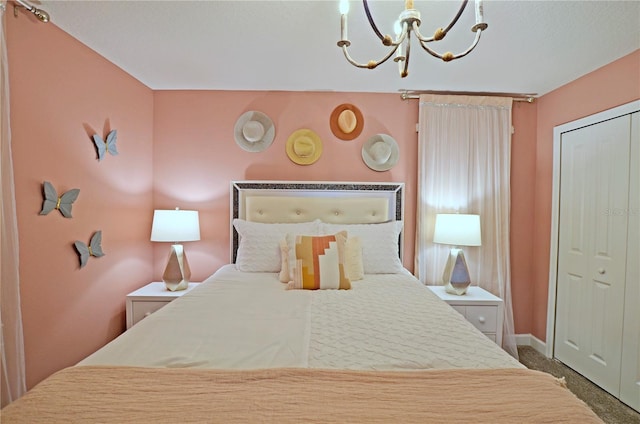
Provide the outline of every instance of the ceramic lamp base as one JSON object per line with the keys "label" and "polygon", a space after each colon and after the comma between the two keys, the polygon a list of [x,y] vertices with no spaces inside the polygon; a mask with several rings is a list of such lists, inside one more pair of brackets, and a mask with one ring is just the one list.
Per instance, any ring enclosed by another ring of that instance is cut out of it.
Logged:
{"label": "ceramic lamp base", "polygon": [[445,292],[456,295],[464,295],[471,282],[465,257],[462,249],[452,248],[450,252],[446,266],[443,275],[443,283],[445,286]]}
{"label": "ceramic lamp base", "polygon": [[188,287],[191,274],[187,259],[182,245],[178,244],[171,245],[171,251],[169,257],[163,276],[163,280],[168,290],[173,291],[177,291],[187,289]]}

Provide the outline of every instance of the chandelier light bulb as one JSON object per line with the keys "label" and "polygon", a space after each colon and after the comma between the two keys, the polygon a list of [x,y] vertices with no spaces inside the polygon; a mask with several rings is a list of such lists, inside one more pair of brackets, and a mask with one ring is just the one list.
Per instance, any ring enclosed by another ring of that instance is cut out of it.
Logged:
{"label": "chandelier light bulb", "polygon": [[345,15],[349,13],[349,7],[350,9],[349,0],[340,0],[339,6],[339,10],[341,15]]}
{"label": "chandelier light bulb", "polygon": [[394,32],[397,38],[398,37],[399,37],[402,32],[402,25],[399,19],[394,22]]}

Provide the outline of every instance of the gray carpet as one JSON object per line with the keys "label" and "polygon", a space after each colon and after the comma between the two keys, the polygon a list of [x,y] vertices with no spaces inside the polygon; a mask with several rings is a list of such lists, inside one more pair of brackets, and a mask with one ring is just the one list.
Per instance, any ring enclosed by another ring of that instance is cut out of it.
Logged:
{"label": "gray carpet", "polygon": [[517,348],[520,358],[520,362],[529,368],[546,372],[558,377],[564,377],[568,388],[579,398],[589,405],[596,414],[607,424],[640,424],[640,414],[617,399],[575,371],[556,360],[550,359],[530,347],[522,346]]}

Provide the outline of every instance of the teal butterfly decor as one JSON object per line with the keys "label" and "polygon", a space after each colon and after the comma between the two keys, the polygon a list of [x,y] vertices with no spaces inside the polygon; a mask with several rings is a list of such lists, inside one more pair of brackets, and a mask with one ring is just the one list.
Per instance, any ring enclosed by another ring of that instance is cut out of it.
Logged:
{"label": "teal butterfly decor", "polygon": [[108,151],[111,155],[118,155],[116,144],[117,138],[117,130],[113,129],[107,136],[106,141],[101,138],[98,134],[94,134],[92,137],[98,153],[98,161],[102,160]]}
{"label": "teal butterfly decor", "polygon": [[72,218],[72,205],[79,195],[80,189],[73,189],[66,192],[59,197],[56,190],[50,182],[45,181],[43,184],[44,201],[40,215],[46,215],[54,209],[58,209],[65,218]]}
{"label": "teal butterfly decor", "polygon": [[90,240],[89,245],[86,244],[80,241],[75,241],[74,245],[79,255],[80,263],[80,268],[85,266],[90,256],[101,257],[105,255],[102,250],[101,241],[102,241],[101,230],[94,233]]}

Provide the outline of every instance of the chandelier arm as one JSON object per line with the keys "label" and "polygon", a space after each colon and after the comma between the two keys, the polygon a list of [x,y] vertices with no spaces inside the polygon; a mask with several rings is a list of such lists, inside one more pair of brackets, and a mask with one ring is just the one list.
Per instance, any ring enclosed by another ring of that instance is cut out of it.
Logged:
{"label": "chandelier arm", "polygon": [[429,48],[427,44],[421,40],[419,40],[421,45],[423,49],[433,56],[440,59],[443,59],[443,56],[436,52],[430,48]]}
{"label": "chandelier arm", "polygon": [[346,59],[350,63],[355,66],[359,68],[364,68],[373,69],[379,65],[387,61],[397,50],[399,45],[395,45],[393,49],[385,56],[381,60],[377,61],[372,60],[367,63],[362,64],[356,61],[352,58],[348,52],[346,45],[341,45],[342,49]]}
{"label": "chandelier arm", "polygon": [[[439,33],[439,37],[437,40],[443,39],[446,35],[458,21],[460,17],[464,11],[469,0],[464,0],[456,15],[446,28],[440,31],[436,32]],[[413,25],[413,29],[416,35],[416,38],[422,42],[431,42],[436,40],[436,36],[426,37],[421,34],[418,27],[414,21]]]}
{"label": "chandelier arm", "polygon": [[444,33],[446,34],[457,22],[467,6],[468,0],[464,0],[461,6],[456,15],[448,26],[444,29]]}
{"label": "chandelier arm", "polygon": [[411,29],[406,26],[404,23],[403,28],[401,34],[397,37],[397,41],[393,42],[392,42],[388,45],[396,47],[400,45],[404,42],[405,38],[410,39],[410,35]]}
{"label": "chandelier arm", "polygon": [[411,38],[409,35],[407,38],[405,54],[404,66],[400,73],[401,78],[405,78],[408,74],[408,68],[410,56],[410,44]]}
{"label": "chandelier arm", "polygon": [[477,30],[476,35],[473,43],[466,51],[455,56],[454,55],[454,59],[457,59],[463,57],[467,55],[475,48],[479,41],[481,36],[482,30]]}
{"label": "chandelier arm", "polygon": [[444,54],[440,54],[433,50],[424,42],[420,41],[420,45],[421,45],[423,49],[433,56],[448,62],[449,61],[463,57],[467,55],[475,48],[479,41],[482,31],[478,30],[476,33],[474,40],[471,46],[465,51],[461,53],[455,55],[449,52]]}
{"label": "chandelier arm", "polygon": [[435,40],[435,36],[428,37],[424,37],[419,30],[419,26],[418,26],[417,22],[413,22],[412,25],[412,29],[415,34],[417,39],[422,43],[426,43],[431,42]]}
{"label": "chandelier arm", "polygon": [[369,23],[371,27],[375,33],[381,41],[384,41],[384,37],[379,30],[376,25],[374,21],[370,12],[368,4],[368,0],[363,0],[363,4],[366,15]]}

